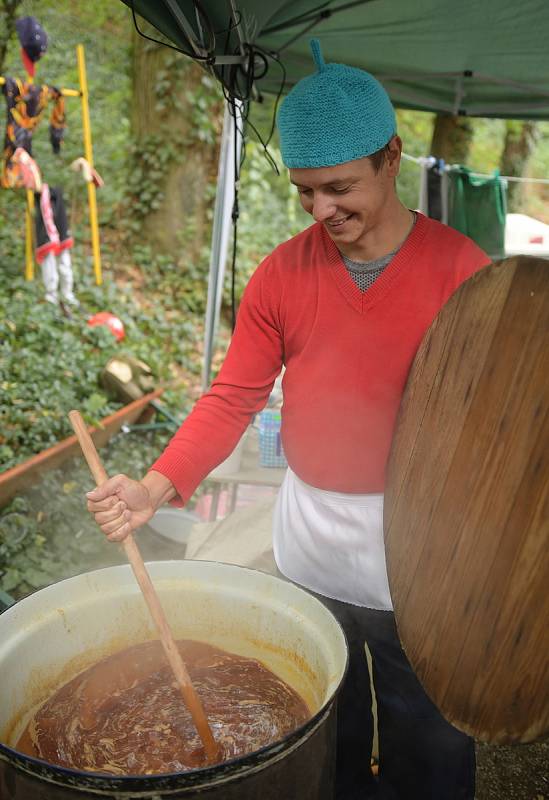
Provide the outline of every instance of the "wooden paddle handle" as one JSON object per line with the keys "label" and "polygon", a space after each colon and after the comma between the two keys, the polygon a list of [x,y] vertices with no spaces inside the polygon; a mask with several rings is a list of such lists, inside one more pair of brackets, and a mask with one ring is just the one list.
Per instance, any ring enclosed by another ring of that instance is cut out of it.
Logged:
{"label": "wooden paddle handle", "polygon": [[[201,702],[193,686],[189,675],[175,643],[161,604],[134,538],[130,533],[122,542],[129,562],[160,636],[160,640],[167,658],[202,741],[209,760],[214,760],[218,754],[218,748],[212,734]],[[106,481],[108,477],[90,434],[80,413],[75,410],[69,412],[69,418],[93,477],[98,486]]]}

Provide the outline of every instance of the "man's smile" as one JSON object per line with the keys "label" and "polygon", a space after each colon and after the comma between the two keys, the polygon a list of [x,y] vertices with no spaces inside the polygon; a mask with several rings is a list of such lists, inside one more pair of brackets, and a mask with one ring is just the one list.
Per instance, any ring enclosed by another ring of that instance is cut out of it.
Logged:
{"label": "man's smile", "polygon": [[349,215],[335,219],[325,221],[325,225],[331,229],[337,229],[342,227],[350,218],[354,216],[353,214],[349,214]]}

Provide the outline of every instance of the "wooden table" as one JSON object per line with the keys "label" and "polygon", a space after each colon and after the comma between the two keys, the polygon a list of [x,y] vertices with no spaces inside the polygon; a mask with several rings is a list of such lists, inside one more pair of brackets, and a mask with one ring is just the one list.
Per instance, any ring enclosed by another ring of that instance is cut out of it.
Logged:
{"label": "wooden table", "polygon": [[216,474],[215,470],[207,476],[206,481],[213,483],[212,501],[210,506],[209,521],[215,521],[217,518],[219,502],[221,491],[225,488],[230,491],[230,502],[229,513],[235,510],[239,484],[276,487],[281,485],[287,468],[264,467],[260,465],[259,454],[259,431],[252,426],[248,432],[245,442],[239,469],[233,473],[225,474]]}

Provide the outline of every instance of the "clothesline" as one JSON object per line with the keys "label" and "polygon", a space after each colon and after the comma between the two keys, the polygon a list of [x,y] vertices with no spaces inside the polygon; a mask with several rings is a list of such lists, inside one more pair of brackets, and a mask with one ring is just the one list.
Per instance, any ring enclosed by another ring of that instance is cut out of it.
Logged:
{"label": "clothesline", "polygon": [[[436,160],[433,156],[425,157],[415,157],[402,152],[402,157],[406,160],[421,166],[425,165],[434,164]],[[499,176],[503,179],[509,181],[544,184],[549,185],[549,179],[537,178],[531,178],[512,176]],[[488,178],[493,177],[493,175],[482,173],[472,171],[470,174],[476,177]],[[450,165],[445,166],[445,171],[450,171],[453,167]]]}

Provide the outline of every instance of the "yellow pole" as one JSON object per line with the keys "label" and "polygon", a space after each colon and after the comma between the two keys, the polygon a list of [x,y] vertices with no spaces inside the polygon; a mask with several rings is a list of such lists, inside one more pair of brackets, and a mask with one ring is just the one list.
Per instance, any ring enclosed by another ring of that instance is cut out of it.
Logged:
{"label": "yellow pole", "polygon": [[[78,44],[77,49],[78,70],[82,104],[82,111],[84,146],[85,158],[93,168],[93,159],[90,122],[86,70],[83,44]],[[98,221],[95,186],[92,181],[87,184],[88,191],[89,210],[95,278],[97,286],[102,284],[101,258],[100,253]]]}
{"label": "yellow pole", "polygon": [[[26,222],[25,251],[26,262],[25,271],[25,279],[31,282],[34,278],[34,266],[33,243],[34,201],[34,195],[31,189],[26,189],[26,212],[25,216]],[[33,78],[29,74],[28,79],[28,83],[33,83]]]}
{"label": "yellow pole", "polygon": [[31,282],[34,278],[34,266],[33,243],[34,199],[34,194],[32,190],[28,189],[26,191],[26,225],[25,248],[26,263],[25,270],[25,279]]}

